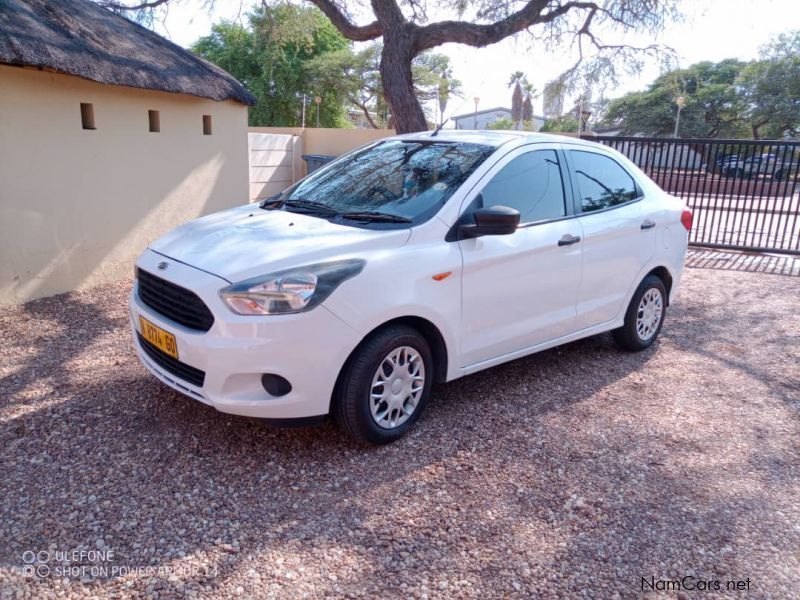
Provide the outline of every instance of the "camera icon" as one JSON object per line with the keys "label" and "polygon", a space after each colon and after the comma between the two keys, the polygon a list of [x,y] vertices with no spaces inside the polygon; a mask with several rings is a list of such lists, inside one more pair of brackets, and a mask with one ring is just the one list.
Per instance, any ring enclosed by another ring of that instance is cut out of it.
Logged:
{"label": "camera icon", "polygon": [[24,565],[22,568],[22,573],[24,577],[31,578],[35,575],[36,572],[34,567],[31,565]]}

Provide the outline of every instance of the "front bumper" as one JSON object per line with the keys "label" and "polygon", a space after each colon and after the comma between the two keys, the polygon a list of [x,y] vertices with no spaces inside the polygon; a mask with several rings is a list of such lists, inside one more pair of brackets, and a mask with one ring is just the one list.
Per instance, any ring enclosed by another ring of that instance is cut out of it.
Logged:
{"label": "front bumper", "polygon": [[[128,300],[134,344],[143,365],[167,385],[222,412],[260,418],[295,419],[327,414],[334,386],[342,365],[361,339],[355,331],[322,305],[306,313],[261,317],[246,317],[233,314],[218,296],[218,290],[227,285],[225,280],[147,250],[136,266],[197,293],[213,313],[215,320],[209,332],[201,332],[187,328],[163,316],[142,302],[135,286]],[[205,372],[202,388],[194,385],[162,367],[145,352],[139,339],[139,315],[175,336],[180,362]],[[272,396],[262,387],[261,378],[264,373],[273,373],[288,379],[293,389],[283,397]],[[157,270],[156,265],[166,260],[170,268],[165,272]]]}

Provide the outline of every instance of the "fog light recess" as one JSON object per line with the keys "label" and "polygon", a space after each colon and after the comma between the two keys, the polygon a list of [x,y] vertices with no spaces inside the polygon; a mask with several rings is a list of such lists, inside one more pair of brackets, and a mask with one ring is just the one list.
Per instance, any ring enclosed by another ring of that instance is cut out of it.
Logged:
{"label": "fog light recess", "polygon": [[265,390],[271,395],[277,397],[283,396],[291,392],[292,387],[289,381],[284,377],[274,374],[262,374],[262,384]]}

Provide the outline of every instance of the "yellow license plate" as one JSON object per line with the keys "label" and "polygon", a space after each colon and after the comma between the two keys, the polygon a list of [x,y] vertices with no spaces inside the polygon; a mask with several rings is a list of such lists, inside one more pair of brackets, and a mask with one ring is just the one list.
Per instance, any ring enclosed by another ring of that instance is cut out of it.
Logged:
{"label": "yellow license plate", "polygon": [[167,354],[177,359],[178,355],[177,345],[175,336],[158,327],[143,317],[139,316],[141,335],[149,342]]}

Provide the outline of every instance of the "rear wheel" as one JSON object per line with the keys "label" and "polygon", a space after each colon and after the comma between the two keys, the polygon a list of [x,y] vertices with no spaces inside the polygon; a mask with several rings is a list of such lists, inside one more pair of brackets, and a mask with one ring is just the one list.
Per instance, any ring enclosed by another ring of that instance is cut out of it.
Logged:
{"label": "rear wheel", "polygon": [[338,424],[346,433],[359,440],[374,444],[386,444],[398,439],[410,428],[419,417],[430,396],[434,373],[432,356],[428,343],[422,335],[414,329],[403,325],[392,325],[375,333],[362,344],[344,368],[334,399],[333,414]]}
{"label": "rear wheel", "polygon": [[621,348],[631,351],[640,351],[652,345],[659,333],[663,324],[667,300],[667,294],[663,281],[655,275],[648,275],[639,286],[633,296],[626,312],[624,326],[612,331],[613,338]]}

